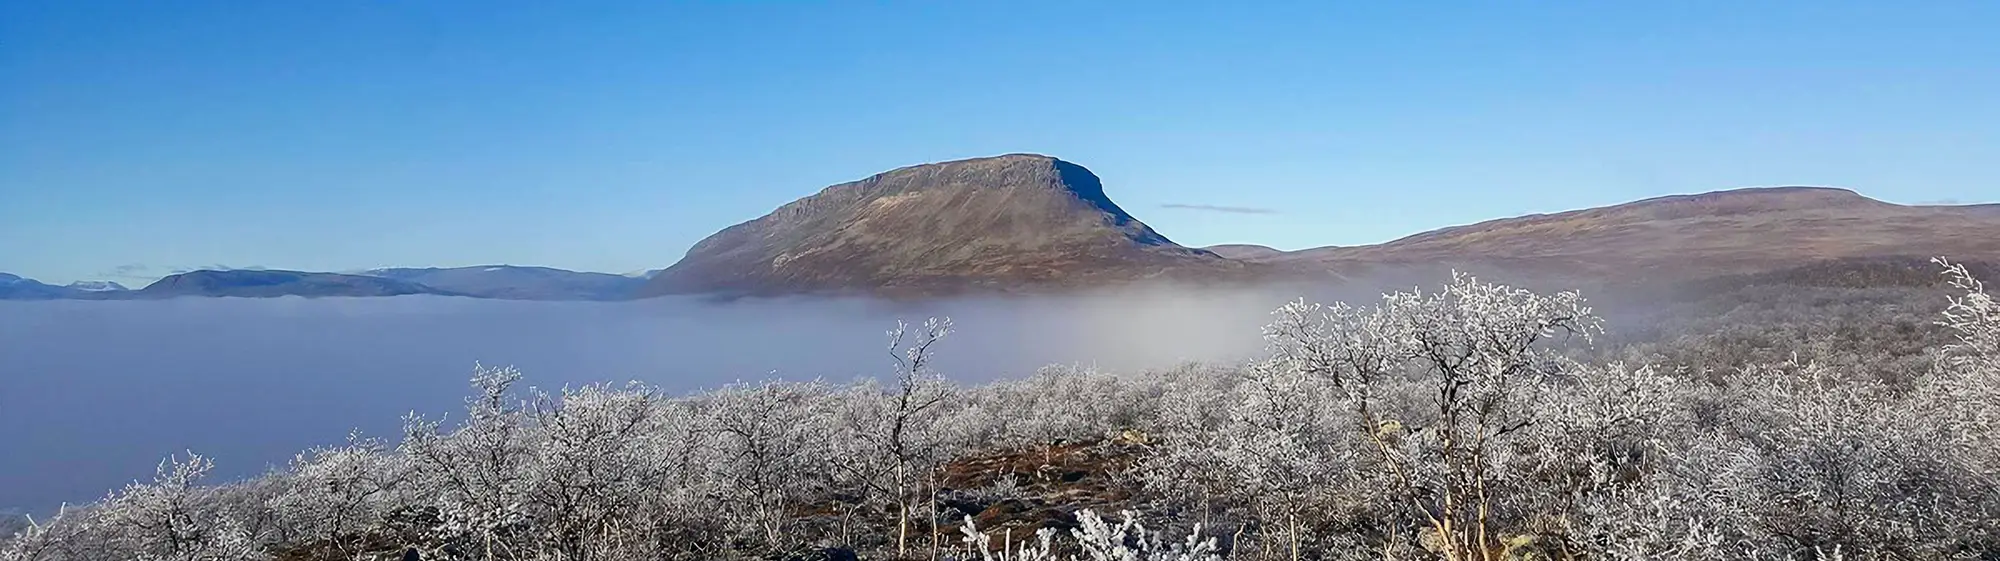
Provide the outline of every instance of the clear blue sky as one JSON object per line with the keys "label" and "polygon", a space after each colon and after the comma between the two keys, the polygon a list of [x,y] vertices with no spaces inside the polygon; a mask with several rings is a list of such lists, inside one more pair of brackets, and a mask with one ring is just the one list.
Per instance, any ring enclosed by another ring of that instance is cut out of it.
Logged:
{"label": "clear blue sky", "polygon": [[[1380,242],[1435,227],[1668,194],[1774,184],[1838,185],[1898,203],[2000,200],[2000,2],[1308,2],[1246,6],[1217,2],[672,3],[668,2],[184,2],[0,1],[0,270],[60,283],[97,277],[128,281],[211,264],[337,271],[372,267],[511,263],[618,272],[669,265],[699,238],[829,185],[907,164],[1013,152],[1054,154],[1097,171],[1115,200],[1171,238],[1191,246],[1251,241],[1287,249]],[[1169,204],[1274,209],[1274,214],[1226,213]]]}

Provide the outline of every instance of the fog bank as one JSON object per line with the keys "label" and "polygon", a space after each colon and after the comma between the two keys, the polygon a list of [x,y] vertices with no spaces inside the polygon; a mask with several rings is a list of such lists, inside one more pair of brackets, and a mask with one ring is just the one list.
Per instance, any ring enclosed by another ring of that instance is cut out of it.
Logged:
{"label": "fog bank", "polygon": [[913,303],[850,299],[770,299],[717,303],[672,298],[630,302],[528,302],[421,296],[351,299],[179,299],[160,301],[0,302],[0,425],[10,429],[0,439],[0,508],[45,512],[59,503],[89,501],[130,480],[150,477],[154,463],[186,448],[215,457],[222,478],[238,478],[281,467],[299,450],[340,442],[351,429],[395,442],[403,414],[458,412],[474,362],[520,367],[527,385],[553,389],[569,384],[639,380],[681,394],[740,380],[822,378],[838,382],[892,371],[884,333],[898,321],[948,315],[959,328],[939,349],[939,371],[967,384],[1028,373],[1048,364],[1078,364],[1119,371],[1166,367],[1185,361],[1233,362],[1252,358],[1261,348],[1260,329],[1274,308],[1300,294],[1286,289],[1189,290],[1154,288],[1071,296],[996,297]]}

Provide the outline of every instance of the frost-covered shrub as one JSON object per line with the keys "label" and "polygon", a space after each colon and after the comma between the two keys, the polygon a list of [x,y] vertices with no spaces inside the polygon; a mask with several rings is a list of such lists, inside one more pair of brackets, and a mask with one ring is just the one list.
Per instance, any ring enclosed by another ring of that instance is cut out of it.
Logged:
{"label": "frost-covered shrub", "polygon": [[[959,528],[968,551],[961,561],[1057,561],[1065,558],[1074,561],[1221,561],[1220,549],[1214,538],[1203,536],[1200,528],[1177,540],[1162,533],[1150,530],[1141,523],[1136,512],[1127,510],[1120,513],[1121,519],[1115,526],[1091,510],[1083,509],[1075,513],[1079,526],[1069,532],[1069,539],[1056,543],[1056,530],[1045,528],[1037,531],[1031,541],[1025,537],[1018,545],[1005,542],[996,550],[993,546],[992,536],[979,530],[969,516]],[[1064,558],[1057,552],[1065,550],[1076,552]]]}
{"label": "frost-covered shrub", "polygon": [[273,476],[272,481],[279,484],[277,493],[267,501],[268,510],[275,515],[274,538],[279,542],[319,544],[349,556],[359,554],[354,537],[373,531],[394,503],[392,495],[405,476],[405,467],[400,456],[388,456],[382,443],[354,434],[345,446],[315,449],[296,456],[288,473]]}
{"label": "frost-covered shrub", "polygon": [[208,458],[190,452],[161,461],[152,482],[134,482],[95,505],[80,509],[66,508],[49,521],[33,524],[0,548],[0,561],[56,561],[114,559],[149,561],[230,561],[266,559],[251,530],[220,501],[226,494],[197,484],[214,466]]}

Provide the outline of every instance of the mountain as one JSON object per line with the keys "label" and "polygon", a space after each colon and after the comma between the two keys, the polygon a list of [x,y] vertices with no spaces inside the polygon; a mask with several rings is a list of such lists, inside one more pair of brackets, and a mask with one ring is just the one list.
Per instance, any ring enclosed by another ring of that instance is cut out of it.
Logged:
{"label": "mountain", "polygon": [[613,300],[630,298],[648,279],[603,273],[578,272],[542,267],[493,265],[455,268],[391,268],[366,271],[364,275],[410,282],[440,290],[474,297],[531,300]]}
{"label": "mountain", "polygon": [[1272,257],[1284,254],[1286,252],[1266,246],[1251,244],[1225,244],[1204,247],[1203,249],[1222,257],[1230,259],[1249,260]]}
{"label": "mountain", "polygon": [[35,280],[0,272],[0,300],[45,300],[70,298],[77,295],[77,291],[64,287],[45,284]]}
{"label": "mountain", "polygon": [[1135,280],[1140,278],[1224,275],[1247,268],[1207,251],[1178,246],[1109,200],[1098,177],[1079,165],[1042,155],[1012,154],[899,168],[858,181],[834,185],[756,219],[732,226],[697,243],[685,257],[650,280],[640,295],[713,292],[751,294],[818,292],[934,293],[971,289],[1046,287]]}
{"label": "mountain", "polygon": [[122,284],[112,281],[77,281],[67,285],[67,288],[85,292],[120,292],[130,290]]}
{"label": "mountain", "polygon": [[123,294],[133,298],[166,298],[183,296],[232,297],[278,297],[282,296],[337,297],[390,296],[420,294],[458,295],[452,292],[437,289],[413,282],[372,276],[276,270],[202,270],[168,276],[139,290]]}
{"label": "mountain", "polygon": [[1814,187],[1778,187],[1742,189],[1655,198],[1605,207],[1501,219],[1426,232],[1376,245],[1332,247],[1240,257],[1248,261],[1317,270],[1351,272],[1372,267],[1408,265],[1486,267],[1598,278],[1680,280],[1771,271],[1818,262],[1863,258],[1914,258],[1940,255],[1975,261],[2000,259],[2000,205],[1910,206],[1882,202],[1845,189]]}

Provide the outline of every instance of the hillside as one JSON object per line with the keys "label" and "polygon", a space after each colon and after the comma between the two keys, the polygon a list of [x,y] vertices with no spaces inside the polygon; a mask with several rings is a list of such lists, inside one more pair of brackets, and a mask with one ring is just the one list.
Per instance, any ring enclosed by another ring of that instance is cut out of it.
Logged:
{"label": "hillside", "polygon": [[962,289],[1068,285],[1178,275],[1213,276],[1245,268],[1211,253],[1178,245],[1127,213],[1107,196],[1098,177],[1080,166],[1047,156],[1016,154],[899,168],[854,182],[835,185],[755,219],[723,230],[697,243],[682,260],[653,277],[641,295],[705,292],[745,293],[946,291]]}
{"label": "hillside", "polygon": [[2000,259],[2000,205],[1940,206],[1904,206],[1871,199],[1849,190],[1812,187],[1780,187],[1743,189],[1648,199],[1614,206],[1501,219],[1421,233],[1382,244],[1322,248],[1242,258],[1252,261],[1334,271],[1348,271],[1389,264],[1486,266],[1605,279],[1689,279],[1769,271],[1829,260],[1894,257],[1915,258],[1942,255],[1965,260]]}

